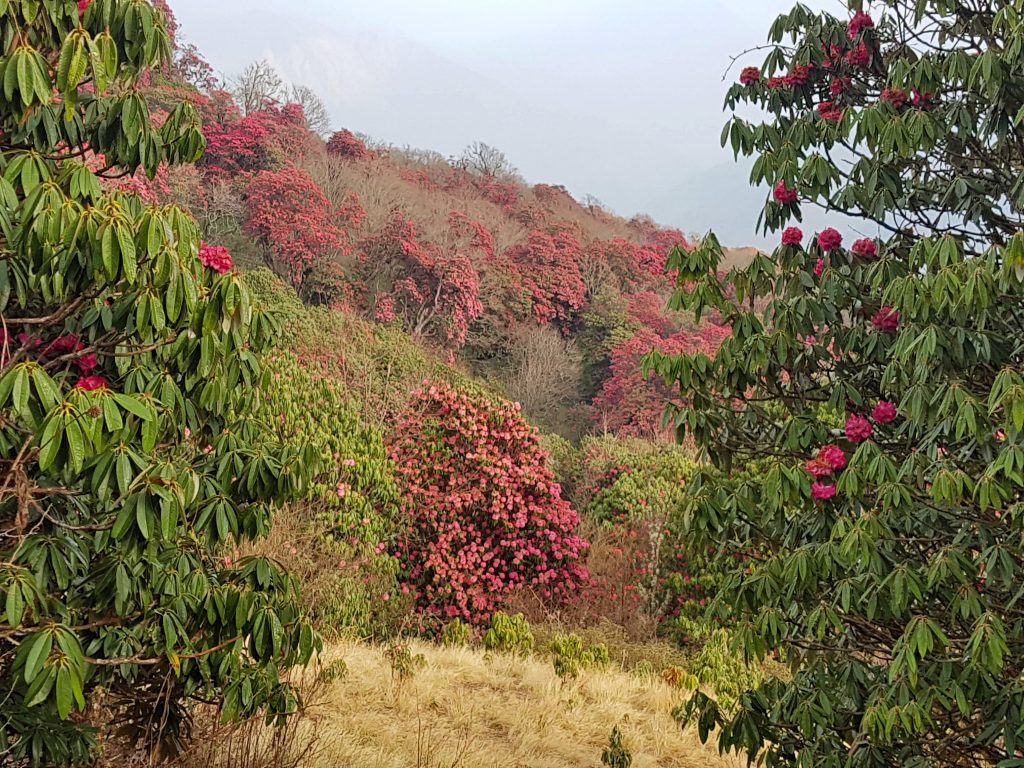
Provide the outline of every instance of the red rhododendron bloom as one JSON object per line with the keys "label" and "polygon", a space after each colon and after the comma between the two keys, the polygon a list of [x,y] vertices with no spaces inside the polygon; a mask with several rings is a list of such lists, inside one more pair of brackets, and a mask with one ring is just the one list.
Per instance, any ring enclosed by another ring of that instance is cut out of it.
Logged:
{"label": "red rhododendron bloom", "polygon": [[896,406],[892,403],[887,401],[880,401],[875,407],[872,414],[872,419],[879,424],[889,424],[893,422],[897,419],[898,414]]}
{"label": "red rhododendron bloom", "polygon": [[824,251],[830,253],[836,251],[842,246],[843,238],[839,232],[833,228],[827,228],[818,235],[818,243]]}
{"label": "red rhododendron bloom", "polygon": [[767,88],[770,90],[778,90],[787,84],[786,82],[786,78],[782,77],[771,77],[767,82]]}
{"label": "red rhododendron bloom", "polygon": [[782,239],[782,244],[785,246],[797,247],[801,246],[804,234],[801,229],[797,227],[789,227],[783,232]]}
{"label": "red rhododendron bloom", "polygon": [[845,432],[847,439],[854,443],[861,443],[871,438],[873,431],[873,426],[869,420],[857,414],[849,414],[845,428]]}
{"label": "red rhododendron bloom", "polygon": [[85,391],[95,391],[109,388],[108,382],[101,376],[87,376],[79,379],[75,388]]}
{"label": "red rhododendron bloom", "polygon": [[745,86],[750,86],[760,81],[762,76],[760,69],[756,67],[748,67],[743,69],[740,75],[740,83]]}
{"label": "red rhododendron bloom", "polygon": [[878,249],[876,241],[871,238],[864,238],[856,241],[852,247],[852,252],[860,258],[869,260],[877,258],[878,254]]}
{"label": "red rhododendron bloom", "polygon": [[796,65],[793,69],[792,73],[784,79],[785,84],[791,87],[797,87],[805,85],[809,82],[811,76],[814,70],[813,66],[809,65]]}
{"label": "red rhododendron bloom", "polygon": [[833,445],[826,445],[819,452],[819,459],[830,466],[834,471],[840,471],[846,468],[848,464],[846,454],[839,446]]}
{"label": "red rhododendron bloom", "polygon": [[819,456],[806,462],[805,467],[807,472],[817,479],[822,479],[830,476],[834,471],[832,467]]}
{"label": "red rhododendron bloom", "polygon": [[837,493],[837,489],[835,485],[817,482],[812,485],[812,495],[815,500],[822,501],[830,500],[835,497]]}
{"label": "red rhododendron bloom", "polygon": [[861,42],[857,47],[849,52],[846,57],[847,62],[851,67],[865,68],[869,66],[871,61],[871,53],[866,43]]}
{"label": "red rhododendron bloom", "polygon": [[233,267],[233,261],[228,249],[222,246],[212,246],[202,243],[199,256],[200,260],[205,267],[213,270],[220,274],[224,274],[230,271]]}
{"label": "red rhododendron bloom", "polygon": [[900,319],[900,313],[889,306],[883,306],[872,319],[872,324],[876,331],[886,333],[894,333],[898,331]]}
{"label": "red rhododendron bloom", "polygon": [[858,11],[850,21],[848,27],[848,36],[850,40],[854,40],[866,29],[874,28],[874,22],[871,16],[865,12]]}
{"label": "red rhododendron bloom", "polygon": [[881,95],[881,100],[891,105],[894,109],[899,110],[907,103],[908,99],[906,92],[900,89],[893,89],[885,88]]}
{"label": "red rhododendron bloom", "polygon": [[99,364],[97,356],[94,354],[89,354],[78,358],[75,362],[77,369],[84,375],[89,375],[97,368]]}
{"label": "red rhododendron bloom", "polygon": [[927,111],[933,107],[934,94],[930,93],[922,93],[916,90],[912,90],[912,100],[914,107]]}
{"label": "red rhododendron bloom", "polygon": [[846,92],[851,84],[850,78],[844,77],[838,77],[831,80],[829,91],[833,99]]}
{"label": "red rhododendron bloom", "polygon": [[78,5],[78,11],[80,16],[84,15],[86,11],[91,4],[92,0],[79,0]]}
{"label": "red rhododendron bloom", "polygon": [[826,265],[824,259],[819,259],[815,265],[814,270],[814,275],[819,278],[823,275]]}
{"label": "red rhododendron bloom", "polygon": [[835,122],[837,123],[841,121],[844,113],[842,109],[838,107],[833,101],[826,101],[819,104],[817,109],[822,119],[828,122]]}
{"label": "red rhododendron bloom", "polygon": [[47,357],[60,357],[80,350],[83,346],[77,336],[70,334],[60,336],[43,349],[42,354]]}
{"label": "red rhododendron bloom", "polygon": [[774,189],[773,195],[776,202],[783,205],[788,205],[796,203],[798,199],[798,192],[796,188],[792,189],[788,188],[784,180],[780,180]]}

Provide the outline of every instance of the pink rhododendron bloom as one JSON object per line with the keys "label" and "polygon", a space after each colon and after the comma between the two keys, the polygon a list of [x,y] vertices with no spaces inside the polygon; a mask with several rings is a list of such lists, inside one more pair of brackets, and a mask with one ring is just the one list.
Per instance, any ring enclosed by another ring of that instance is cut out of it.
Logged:
{"label": "pink rhododendron bloom", "polygon": [[782,244],[785,246],[797,247],[801,246],[804,234],[801,229],[797,227],[789,227],[783,232],[782,239]]}
{"label": "pink rhododendron bloom", "polygon": [[874,28],[874,21],[870,15],[859,10],[853,17],[848,25],[848,36],[850,40],[854,40],[866,29]]}
{"label": "pink rhododendron bloom", "polygon": [[96,391],[109,388],[108,382],[101,376],[87,376],[79,379],[74,388],[86,391]]}
{"label": "pink rhododendron bloom", "polygon": [[211,269],[220,274],[225,274],[233,269],[233,261],[228,249],[222,246],[212,246],[202,243],[200,250],[199,257],[201,262],[206,268]]}
{"label": "pink rhododendron bloom", "polygon": [[908,97],[905,91],[898,89],[893,89],[885,88],[881,95],[881,100],[891,105],[894,109],[899,110],[908,103]]}
{"label": "pink rhododendron bloom", "polygon": [[820,278],[823,274],[826,266],[824,259],[819,259],[816,264],[814,269],[814,273],[816,277]]}
{"label": "pink rhododendron bloom", "polygon": [[857,414],[849,414],[845,428],[845,432],[847,439],[854,443],[861,443],[866,441],[872,437],[873,433],[873,426],[869,420]]}
{"label": "pink rhododendron bloom", "polygon": [[871,52],[866,43],[862,42],[854,49],[850,51],[846,57],[846,62],[853,67],[864,68],[868,67],[871,61]]}
{"label": "pink rhododendron bloom", "polygon": [[84,375],[89,375],[97,368],[99,364],[97,356],[94,354],[89,354],[78,358],[75,362],[77,369]]}
{"label": "pink rhododendron bloom", "polygon": [[742,70],[739,80],[742,85],[749,86],[758,83],[761,79],[762,75],[760,69],[756,67],[747,67]]}
{"label": "pink rhododendron bloom", "polygon": [[833,472],[833,467],[819,457],[808,460],[805,464],[805,468],[807,472],[817,479],[822,479],[830,476]]}
{"label": "pink rhododendron bloom", "polygon": [[856,241],[852,247],[852,252],[861,259],[871,260],[877,258],[878,254],[878,249],[876,241],[871,238],[864,238]]}
{"label": "pink rhododendron bloom", "polygon": [[834,471],[840,471],[846,468],[848,464],[845,452],[839,447],[835,445],[827,445],[822,448],[819,453],[819,458],[830,466]]}
{"label": "pink rhododendron bloom", "polygon": [[80,16],[84,15],[86,11],[91,4],[92,0],[79,0],[78,5],[78,11]]}
{"label": "pink rhododendron bloom", "polygon": [[872,414],[872,419],[879,424],[889,424],[895,421],[898,416],[897,408],[893,403],[886,401],[881,401],[875,407]]}
{"label": "pink rhododendron bloom", "polygon": [[798,199],[798,193],[797,189],[791,189],[787,187],[785,181],[783,180],[778,182],[774,190],[773,195],[776,202],[783,205],[788,205],[796,203]]}
{"label": "pink rhododendron bloom", "polygon": [[922,93],[914,89],[912,92],[912,101],[914,106],[925,111],[929,110],[933,107],[934,94],[928,92]]}
{"label": "pink rhododendron bloom", "polygon": [[890,306],[883,306],[872,319],[872,324],[875,330],[884,333],[896,333],[899,329],[900,317],[900,313]]}
{"label": "pink rhododendron bloom", "polygon": [[830,253],[836,251],[842,246],[843,238],[841,234],[833,228],[827,228],[820,233],[818,237],[818,242],[821,248],[826,252]]}
{"label": "pink rhododendron bloom", "polygon": [[812,486],[812,495],[815,500],[822,501],[830,500],[836,496],[837,492],[836,486],[832,484],[827,484],[819,482],[815,482]]}

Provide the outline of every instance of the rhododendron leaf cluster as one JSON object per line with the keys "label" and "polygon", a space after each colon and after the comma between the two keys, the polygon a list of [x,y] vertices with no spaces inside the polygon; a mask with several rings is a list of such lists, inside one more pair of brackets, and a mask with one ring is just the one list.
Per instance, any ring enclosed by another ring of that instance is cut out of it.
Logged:
{"label": "rhododendron leaf cluster", "polygon": [[485,624],[518,590],[529,589],[553,605],[569,598],[588,578],[582,563],[588,544],[575,532],[580,521],[555,480],[535,429],[527,423],[516,405],[491,400],[441,384],[425,383],[388,439],[404,497],[401,512],[407,527],[400,531],[395,552],[401,564],[401,579],[413,593],[418,609],[439,628],[457,617],[475,625]]}
{"label": "rhododendron leaf cluster", "polygon": [[243,542],[267,533],[273,509],[306,487],[307,464],[246,417],[259,402],[264,374],[258,358],[279,330],[273,319],[254,306],[225,249],[202,245],[196,223],[178,207],[154,205],[107,183],[139,172],[152,178],[162,166],[196,162],[204,143],[196,111],[188,104],[174,105],[158,127],[137,88],[140,75],[169,64],[172,34],[162,13],[150,3],[133,0],[0,3],[5,42],[0,67],[8,74],[0,111],[0,229],[3,242],[0,269],[0,634],[0,759],[4,765],[92,765],[96,756],[96,711],[124,726],[118,738],[168,758],[180,747],[190,699],[218,700],[225,720],[292,713],[298,697],[285,681],[288,667],[309,661],[319,642],[297,606],[294,582],[268,560],[253,557],[227,565],[220,554],[227,542]]}
{"label": "rhododendron leaf cluster", "polygon": [[[762,220],[770,230],[784,229],[808,204],[847,214],[806,246],[792,233],[776,251],[720,278],[721,247],[712,235],[693,251],[676,251],[669,265],[681,274],[680,304],[697,314],[718,310],[733,329],[714,359],[691,355],[657,360],[658,373],[676,382],[685,401],[671,412],[679,437],[694,441],[722,470],[702,472],[687,486],[684,510],[693,540],[763,547],[763,556],[724,579],[712,612],[733,624],[738,644],[754,660],[779,652],[790,663],[791,675],[763,680],[740,697],[733,712],[698,692],[683,711],[707,738],[715,730],[722,750],[739,750],[768,766],[1013,766],[1024,755],[1023,616],[1020,608],[1024,553],[1024,375],[1024,229],[1018,92],[1024,79],[1024,3],[885,2],[852,3],[845,19],[799,6],[773,24],[763,71],[768,80],[732,86],[727,103],[736,113],[724,134],[737,153],[754,157],[753,181],[771,189]],[[840,122],[821,120],[822,105],[844,111]]]}

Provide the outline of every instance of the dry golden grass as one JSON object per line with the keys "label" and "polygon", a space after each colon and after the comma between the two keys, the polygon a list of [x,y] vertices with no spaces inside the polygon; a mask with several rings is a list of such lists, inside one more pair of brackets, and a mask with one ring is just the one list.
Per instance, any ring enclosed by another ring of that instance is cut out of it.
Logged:
{"label": "dry golden grass", "polygon": [[344,658],[349,674],[331,685],[320,700],[315,727],[324,741],[308,768],[570,768],[581,766],[600,768],[600,757],[614,726],[620,725],[633,756],[633,768],[725,768],[741,762],[719,756],[713,748],[701,745],[693,732],[681,730],[669,714],[686,694],[656,679],[643,679],[619,670],[587,671],[575,682],[562,684],[547,661],[534,657],[523,659],[500,655],[487,659],[480,651],[413,644],[412,652],[424,654],[428,665],[402,684],[392,679],[390,666],[381,648],[358,643],[332,647],[327,656]]}

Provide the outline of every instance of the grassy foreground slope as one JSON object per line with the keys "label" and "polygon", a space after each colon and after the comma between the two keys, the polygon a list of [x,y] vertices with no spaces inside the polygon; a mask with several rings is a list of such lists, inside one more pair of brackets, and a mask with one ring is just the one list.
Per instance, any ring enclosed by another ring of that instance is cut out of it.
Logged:
{"label": "grassy foreground slope", "polygon": [[545,658],[496,655],[488,659],[482,651],[414,643],[411,650],[424,655],[427,665],[406,682],[395,681],[382,648],[359,643],[332,646],[328,655],[343,658],[349,671],[326,690],[317,713],[317,730],[323,736],[315,755],[309,757],[308,768],[560,768],[598,766],[613,727],[619,724],[633,757],[632,768],[713,768],[741,765],[738,761],[720,757],[712,748],[700,744],[693,732],[681,730],[670,712],[687,694],[657,678],[645,679],[612,666],[605,670],[585,670],[576,681],[562,684]]}

